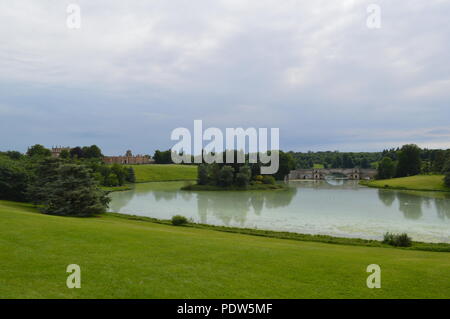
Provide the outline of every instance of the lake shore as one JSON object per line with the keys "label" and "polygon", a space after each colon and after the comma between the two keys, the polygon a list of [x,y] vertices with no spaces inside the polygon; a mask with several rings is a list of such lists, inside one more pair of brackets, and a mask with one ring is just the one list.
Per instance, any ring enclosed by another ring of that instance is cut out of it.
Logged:
{"label": "lake shore", "polygon": [[396,178],[381,180],[372,180],[368,181],[364,180],[360,181],[359,184],[365,186],[369,187],[386,189],[403,190],[426,191],[446,192],[450,192],[450,188],[444,185],[444,175],[418,175],[406,177]]}
{"label": "lake shore", "polygon": [[[317,242],[333,244],[359,246],[392,248],[399,249],[414,250],[444,252],[450,252],[450,244],[446,243],[432,243],[413,241],[411,247],[396,247],[385,244],[379,240],[374,240],[358,238],[351,238],[326,235],[319,235],[305,234],[290,232],[278,231],[259,229],[222,226],[207,224],[190,222],[182,227],[186,227],[213,230],[222,232],[233,233],[272,238],[294,240],[298,241]],[[106,215],[133,220],[168,225],[172,225],[171,220],[161,219],[150,217],[141,216],[110,212]]]}

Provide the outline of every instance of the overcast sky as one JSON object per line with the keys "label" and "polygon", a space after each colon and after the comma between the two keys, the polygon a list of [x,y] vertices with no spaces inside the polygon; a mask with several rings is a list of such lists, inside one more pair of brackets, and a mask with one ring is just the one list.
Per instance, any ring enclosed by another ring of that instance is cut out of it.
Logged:
{"label": "overcast sky", "polygon": [[[202,119],[205,127],[279,127],[281,149],[298,151],[319,150],[374,151],[411,142],[430,148],[450,148],[450,0],[366,1],[338,1],[194,0],[108,1],[0,0],[0,150],[14,149],[24,151],[31,144],[75,146],[97,144],[109,155],[124,153],[128,148],[137,153],[152,153],[156,149],[168,149],[176,142],[170,141],[170,132],[177,127],[193,128],[193,119]],[[77,3],[81,9],[81,29],[67,28],[67,5]],[[381,7],[381,29],[367,28],[367,8],[373,2]]]}

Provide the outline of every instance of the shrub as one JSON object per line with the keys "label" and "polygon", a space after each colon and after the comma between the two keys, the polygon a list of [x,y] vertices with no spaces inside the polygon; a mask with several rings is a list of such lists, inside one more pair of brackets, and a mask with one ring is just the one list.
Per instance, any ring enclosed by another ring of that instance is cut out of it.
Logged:
{"label": "shrub", "polygon": [[231,166],[227,166],[227,165],[221,168],[219,175],[219,185],[224,186],[224,187],[231,186],[233,183],[234,174],[234,170]]}
{"label": "shrub", "polygon": [[199,165],[197,173],[197,183],[200,185],[204,185],[208,184],[208,169],[206,165],[204,164],[200,164],[202,165]]}
{"label": "shrub", "polygon": [[188,219],[185,217],[181,215],[176,215],[172,217],[171,221],[174,226],[178,226],[187,224],[188,223]]}
{"label": "shrub", "polygon": [[269,175],[265,175],[263,178],[262,182],[265,184],[275,184],[275,179],[274,177]]}
{"label": "shrub", "polygon": [[445,174],[444,182],[447,187],[450,187],[450,172],[447,172],[446,176]]}
{"label": "shrub", "polygon": [[41,199],[43,204],[42,211],[47,214],[66,216],[91,216],[105,212],[110,199],[97,187],[97,183],[92,175],[92,172],[83,165],[69,164],[62,164],[55,170],[56,176],[55,180],[49,182],[42,185],[38,193],[45,194],[45,197]]}
{"label": "shrub", "polygon": [[249,167],[248,166],[244,166],[240,168],[239,172],[236,176],[236,184],[239,186],[244,187],[248,185],[250,181],[251,177],[251,171]]}
{"label": "shrub", "polygon": [[412,241],[410,237],[405,233],[399,234],[395,234],[387,232],[384,235],[383,243],[388,244],[392,246],[403,247],[409,247],[412,245]]}
{"label": "shrub", "polygon": [[16,161],[12,160],[8,157],[0,156],[0,199],[3,199],[17,201],[24,201],[27,199],[26,192],[28,183],[30,179],[30,173],[26,169],[24,164],[20,161]]}

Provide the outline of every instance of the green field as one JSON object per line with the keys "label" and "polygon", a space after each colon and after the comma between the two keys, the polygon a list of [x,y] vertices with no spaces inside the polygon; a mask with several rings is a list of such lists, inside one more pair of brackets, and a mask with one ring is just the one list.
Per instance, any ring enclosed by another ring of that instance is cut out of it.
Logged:
{"label": "green field", "polygon": [[390,179],[386,180],[361,181],[363,182],[361,184],[372,187],[384,188],[403,189],[415,190],[428,191],[450,191],[450,188],[445,186],[443,180],[445,175],[418,175],[414,176]]}
{"label": "green field", "polygon": [[[379,248],[339,245],[278,239],[229,233],[189,227],[180,227],[120,218],[109,215],[92,218],[74,218],[50,216],[37,213],[30,205],[0,201],[0,298],[331,298],[450,298],[450,253],[414,251],[391,248]],[[374,263],[380,265],[382,270],[382,289],[368,289],[366,285],[366,266]],[[67,289],[66,284],[66,267],[70,264],[78,264],[81,268],[81,289]]]}
{"label": "green field", "polygon": [[165,164],[150,164],[148,165],[134,165],[132,166],[135,172],[136,182],[143,182],[166,181],[194,180],[197,178],[197,166],[193,165],[187,165]]}

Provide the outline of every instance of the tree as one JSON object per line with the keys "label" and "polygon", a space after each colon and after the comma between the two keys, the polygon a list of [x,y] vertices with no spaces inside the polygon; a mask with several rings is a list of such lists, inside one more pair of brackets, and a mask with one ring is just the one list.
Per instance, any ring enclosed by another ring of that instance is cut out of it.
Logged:
{"label": "tree", "polygon": [[83,154],[85,158],[102,158],[103,156],[101,150],[98,146],[94,145],[92,145],[88,147],[83,147]]}
{"label": "tree", "polygon": [[71,149],[70,152],[70,156],[73,158],[77,158],[79,159],[84,157],[83,149],[81,147],[77,146],[77,147]]}
{"label": "tree", "polygon": [[244,187],[248,185],[250,181],[251,177],[251,168],[246,165],[241,167],[240,166],[239,173],[236,174],[236,184],[239,186]]}
{"label": "tree", "polygon": [[15,160],[19,160],[23,158],[24,156],[23,154],[17,151],[7,151],[3,153],[1,151],[0,154],[3,154],[7,156],[11,159]]}
{"label": "tree", "polygon": [[136,180],[135,175],[134,169],[131,167],[127,167],[128,174],[127,175],[127,179],[126,177],[127,182],[131,183],[135,183]]}
{"label": "tree", "polygon": [[197,184],[201,185],[205,185],[208,184],[208,170],[207,166],[208,165],[203,164],[199,165],[197,173]]}
{"label": "tree", "polygon": [[278,171],[274,174],[274,178],[277,180],[284,180],[285,176],[289,174],[291,170],[295,169],[295,160],[291,154],[290,153],[286,153],[282,151],[279,151],[279,167]]}
{"label": "tree", "polygon": [[43,202],[43,206],[42,211],[47,214],[66,216],[78,216],[82,217],[95,215],[105,212],[109,199],[104,192],[99,189],[93,176],[91,171],[82,165],[72,164],[62,164],[56,170],[57,178],[53,181],[43,185],[47,195]]}
{"label": "tree", "polygon": [[409,176],[416,175],[420,173],[421,165],[421,158],[420,160],[421,149],[417,145],[413,144],[407,144],[402,147],[398,153],[398,160],[396,176],[399,177]]}
{"label": "tree", "polygon": [[359,166],[364,169],[370,168],[370,164],[367,158],[366,157],[362,157],[364,158],[361,158]]}
{"label": "tree", "polygon": [[354,168],[355,165],[353,159],[350,155],[345,153],[343,156],[342,160],[343,162],[343,168]]}
{"label": "tree", "polygon": [[219,185],[224,186],[224,187],[231,186],[233,183],[234,173],[234,169],[230,166],[226,165],[222,167],[219,174],[219,179],[218,181]]}
{"label": "tree", "polygon": [[339,154],[337,154],[334,159],[331,166],[333,167],[331,168],[342,168],[343,165],[342,158]]}
{"label": "tree", "polygon": [[448,187],[450,187],[450,156],[446,161],[443,167],[443,171],[445,175],[444,180],[444,184]]}
{"label": "tree", "polygon": [[59,157],[63,159],[69,159],[70,157],[70,152],[67,150],[65,149],[61,151]]}
{"label": "tree", "polygon": [[378,166],[378,171],[377,178],[380,179],[389,179],[395,176],[396,169],[395,164],[395,162],[389,157],[384,157],[380,162]]}
{"label": "tree", "polygon": [[25,201],[27,198],[26,193],[27,187],[30,177],[29,173],[21,162],[13,160],[7,157],[0,156],[0,199],[6,200],[21,201]]}
{"label": "tree", "polygon": [[43,146],[39,144],[32,145],[34,146],[29,147],[26,154],[30,157],[37,157],[35,156],[44,157],[50,157],[51,155],[51,151]]}
{"label": "tree", "polygon": [[442,150],[437,150],[434,155],[434,159],[433,161],[432,168],[433,172],[437,173],[441,173],[443,170],[446,160],[446,152]]}
{"label": "tree", "polygon": [[171,150],[164,151],[156,150],[154,154],[153,158],[157,164],[169,164],[173,163],[172,160],[172,154]]}
{"label": "tree", "polygon": [[35,204],[42,204],[47,196],[47,189],[43,186],[56,180],[58,175],[57,170],[62,163],[61,159],[57,158],[45,158],[35,163],[33,168],[33,172],[27,191],[27,196],[30,201]]}

